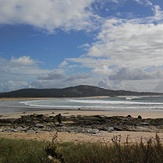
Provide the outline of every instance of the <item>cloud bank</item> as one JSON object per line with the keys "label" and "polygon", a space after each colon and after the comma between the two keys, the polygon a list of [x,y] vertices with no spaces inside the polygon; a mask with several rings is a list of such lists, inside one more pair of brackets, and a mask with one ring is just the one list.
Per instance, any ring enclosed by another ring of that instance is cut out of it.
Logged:
{"label": "cloud bank", "polygon": [[66,30],[80,30],[88,28],[93,27],[92,20],[90,19],[96,19],[96,16],[92,14],[89,10],[90,7],[93,1],[94,0],[63,0],[65,1],[57,0],[24,0],[0,0],[0,24],[26,24],[34,26],[38,28],[43,29],[51,33],[52,31],[53,33],[56,28],[60,29],[59,28]]}

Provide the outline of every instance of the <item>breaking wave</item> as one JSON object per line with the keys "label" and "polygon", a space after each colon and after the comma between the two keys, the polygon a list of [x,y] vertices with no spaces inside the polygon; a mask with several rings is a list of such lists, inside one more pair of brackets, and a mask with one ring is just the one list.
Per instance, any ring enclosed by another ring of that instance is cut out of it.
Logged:
{"label": "breaking wave", "polygon": [[23,104],[27,106],[33,107],[44,108],[50,108],[69,109],[83,108],[88,109],[98,109],[103,110],[118,109],[158,109],[163,110],[163,97],[159,97],[159,99],[154,97],[129,97],[125,98],[123,97],[121,98],[115,97],[113,98],[58,98],[47,100],[42,100],[26,101],[20,102]]}

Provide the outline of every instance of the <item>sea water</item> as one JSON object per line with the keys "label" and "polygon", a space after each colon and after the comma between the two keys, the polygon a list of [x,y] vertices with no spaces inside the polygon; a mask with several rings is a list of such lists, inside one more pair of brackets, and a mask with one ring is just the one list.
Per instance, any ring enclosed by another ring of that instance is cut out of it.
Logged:
{"label": "sea water", "polygon": [[13,112],[32,111],[51,110],[55,109],[60,110],[66,109],[67,110],[74,110],[78,109],[83,110],[88,110],[115,111],[125,111],[130,110],[130,111],[134,110],[157,111],[155,110],[163,111],[163,96],[128,96],[124,97],[102,97],[104,98],[99,97],[95,97],[89,98],[91,97],[75,98],[52,98],[44,100],[40,100],[20,101],[16,101],[0,102],[0,113],[9,112]]}
{"label": "sea water", "polygon": [[97,97],[89,98],[91,97],[85,98],[58,98],[46,100],[42,100],[28,101],[20,102],[27,106],[41,108],[46,108],[65,109],[80,109],[103,110],[114,110],[119,109],[117,110],[130,109],[150,109],[157,110],[155,109],[163,110],[163,96],[130,96],[126,97],[102,97],[104,98]]}

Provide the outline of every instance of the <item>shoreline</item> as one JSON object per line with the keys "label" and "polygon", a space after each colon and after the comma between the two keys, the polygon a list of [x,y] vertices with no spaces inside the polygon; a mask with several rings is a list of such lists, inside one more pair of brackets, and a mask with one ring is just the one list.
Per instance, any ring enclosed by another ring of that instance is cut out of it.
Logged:
{"label": "shoreline", "polygon": [[[59,114],[60,113],[64,115],[62,116],[69,116],[86,115],[91,116],[91,115],[110,116],[126,116],[130,115],[135,118],[137,118],[139,115],[143,117],[141,118],[163,118],[163,111],[161,110],[135,110],[137,109],[129,110],[102,110],[94,108],[79,108],[73,109],[59,108],[61,109],[55,108],[45,108],[45,109],[41,107],[40,108],[36,107],[32,107],[24,105],[20,106],[10,106],[10,104],[3,106],[3,103],[8,102],[12,102],[16,101],[20,102],[27,101],[40,100],[57,99],[55,98],[0,98],[0,110],[2,109],[4,110],[8,108],[13,108],[13,111],[8,112],[0,113],[0,119],[5,118],[19,118],[24,115],[37,114],[42,114],[50,116]],[[100,96],[97,98],[104,98],[108,97],[109,98],[108,96]],[[17,111],[15,110],[20,110],[22,107],[22,111]],[[93,97],[88,97],[91,98]]]}
{"label": "shoreline", "polygon": [[9,118],[20,118],[21,116],[28,115],[37,114],[41,114],[49,116],[53,116],[59,114],[59,113],[63,115],[64,116],[79,116],[77,115],[85,116],[89,116],[96,115],[112,117],[113,116],[126,116],[130,115],[135,118],[136,118],[140,115],[141,117],[145,119],[148,118],[152,118],[154,119],[159,118],[163,118],[163,112],[157,111],[153,112],[155,111],[106,111],[92,110],[94,111],[88,110],[56,110],[52,109],[54,110],[50,110],[34,111],[18,112],[10,113],[4,113],[0,114],[0,119]]}

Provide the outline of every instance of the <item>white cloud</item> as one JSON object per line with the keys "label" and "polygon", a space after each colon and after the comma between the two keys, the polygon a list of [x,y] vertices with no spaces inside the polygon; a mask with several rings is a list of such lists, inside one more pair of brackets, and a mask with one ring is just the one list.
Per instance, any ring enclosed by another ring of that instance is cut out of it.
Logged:
{"label": "white cloud", "polygon": [[117,90],[134,90],[133,86],[132,89],[128,89],[128,87],[125,87],[129,85],[127,84],[126,86],[126,83],[122,80],[112,80],[104,79],[100,81],[99,80],[98,86],[101,87],[106,88],[104,89]]}
{"label": "white cloud", "polygon": [[92,70],[93,73],[96,74],[104,76],[107,76],[108,77],[112,71],[113,70],[111,70],[105,65],[101,66],[103,67],[98,67]]}
{"label": "white cloud", "polygon": [[44,78],[38,78],[38,80],[32,82],[32,87],[39,88],[63,88],[71,86],[77,86],[75,85],[85,84],[90,85],[91,82],[91,85],[97,85],[98,81],[98,79],[97,78],[93,78],[93,77],[90,73],[86,74],[88,73],[81,73],[79,74],[65,74],[65,76],[60,77],[56,79],[57,78],[53,79],[55,78],[48,79]]}
{"label": "white cloud", "polygon": [[141,5],[152,6],[153,6],[152,2],[149,0],[133,0],[136,2]]}
{"label": "white cloud", "polygon": [[67,66],[68,64],[69,63],[65,60],[63,61],[59,64],[60,69],[61,68],[63,68]]}
{"label": "white cloud", "polygon": [[86,43],[77,47],[85,50],[87,50],[89,47],[90,49],[90,44]]}
{"label": "white cloud", "polygon": [[18,58],[12,57],[8,62],[6,59],[6,64],[4,65],[6,70],[6,72],[9,72],[5,75],[15,75],[15,78],[19,77],[17,76],[18,74],[21,78],[21,74],[23,76],[22,78],[26,75],[30,75],[34,77],[36,76],[34,75],[38,75],[40,74],[50,72],[47,70],[42,70],[39,68],[39,64],[38,64],[39,62],[32,59],[28,56],[23,56]]}
{"label": "white cloud", "polygon": [[90,78],[90,74],[88,74],[84,73],[86,74],[80,73],[76,74],[72,74],[68,76],[65,80],[65,82],[69,81],[68,82],[78,81],[85,80],[86,78],[86,80]]}
{"label": "white cloud", "polygon": [[159,5],[154,5],[153,7],[153,11],[156,19],[158,20],[162,19],[163,13],[163,12],[160,7]]}
{"label": "white cloud", "polygon": [[12,66],[35,66],[36,64],[34,60],[33,60],[28,56],[21,56],[23,57],[16,58],[12,57],[10,63]]}
{"label": "white cloud", "polygon": [[30,84],[31,81],[36,80],[38,75],[44,74],[49,72],[49,70],[47,70],[39,68],[38,62],[32,59],[28,56],[21,56],[23,57],[16,58],[12,58],[9,60],[3,59],[5,58],[0,58],[0,72],[1,76],[0,81],[1,88],[0,91],[6,91],[18,89],[26,87],[31,87]]}
{"label": "white cloud", "polygon": [[152,6],[153,5],[151,1],[150,0],[146,0],[146,4],[150,6]]}
{"label": "white cloud", "polygon": [[0,92],[7,92],[13,90],[11,91],[24,88],[30,88],[31,87],[29,83],[25,81],[13,81],[12,80],[8,81],[0,82]]}
{"label": "white cloud", "polygon": [[0,66],[1,64],[0,71],[1,76],[0,81],[0,92],[9,91],[24,88],[61,88],[65,87],[78,85],[82,83],[84,84],[88,84],[97,85],[98,81],[96,78],[94,78],[92,74],[88,73],[67,74],[66,75],[66,70],[65,70],[61,68],[60,69],[48,70],[40,68],[39,62],[34,60],[28,56],[24,56],[22,57],[16,58],[12,58],[9,60],[5,60],[7,59],[0,58]]}
{"label": "white cloud", "polygon": [[99,80],[98,86],[101,87],[113,90],[113,89],[116,90],[128,90],[143,92],[143,91],[147,92],[163,92],[163,89],[161,89],[158,91],[158,89],[156,89],[158,81],[159,80],[147,80],[149,81],[145,80],[112,80],[104,79],[100,81]]}
{"label": "white cloud", "polygon": [[116,71],[112,72],[113,73],[109,75],[109,79],[112,80],[144,80],[159,79],[157,78],[162,79],[163,77],[163,71],[155,69],[150,71],[147,71],[140,68],[134,69],[132,69],[128,67],[124,67],[120,68],[116,73]]}
{"label": "white cloud", "polygon": [[[78,58],[67,58],[66,62],[70,64],[74,63],[79,64],[84,67],[92,69],[92,74],[98,78],[98,85],[106,88],[115,89],[123,89],[139,91],[154,91],[158,90],[157,87],[161,88],[161,84],[157,86],[158,81],[163,79],[163,42],[163,22],[162,24],[163,11],[157,6],[151,6],[155,11],[153,16],[144,18],[136,19],[127,19],[107,18],[101,28],[101,30],[98,34],[94,43],[87,49],[88,53]],[[149,0],[147,5],[152,5]]]}
{"label": "white cloud", "polygon": [[94,69],[103,67],[103,65],[108,66],[110,61],[109,59],[101,58],[96,58],[90,57],[84,56],[86,57],[72,58],[68,58],[65,60],[71,64],[77,63],[79,67],[80,64],[80,66]]}
{"label": "white cloud", "polygon": [[91,14],[88,9],[91,5],[93,1],[94,0],[63,0],[65,1],[57,0],[13,0],[0,0],[0,24],[27,24],[40,28],[44,29],[50,32],[52,32],[57,28],[61,28],[65,30],[70,30],[72,29],[77,30],[86,29],[91,26],[92,28],[92,21],[89,19],[96,19],[96,16]]}
{"label": "white cloud", "polygon": [[156,66],[161,66],[163,65],[162,61],[163,59],[163,55],[159,55],[163,53],[163,46],[162,48],[163,42],[163,32],[162,34],[163,28],[163,24],[143,24],[131,23],[130,21],[124,20],[126,21],[113,19],[111,20],[107,20],[98,36],[97,37],[98,41],[92,45],[92,46],[89,50],[89,51],[88,55],[92,57],[98,57],[96,58],[105,57],[110,61],[107,66],[111,66],[113,65],[120,66],[124,66],[136,68],[138,64],[136,63],[139,63],[139,68],[141,67]]}
{"label": "white cloud", "polygon": [[56,69],[47,74],[42,75],[38,77],[38,80],[57,80],[61,79],[65,77],[65,73],[64,70],[60,69]]}

